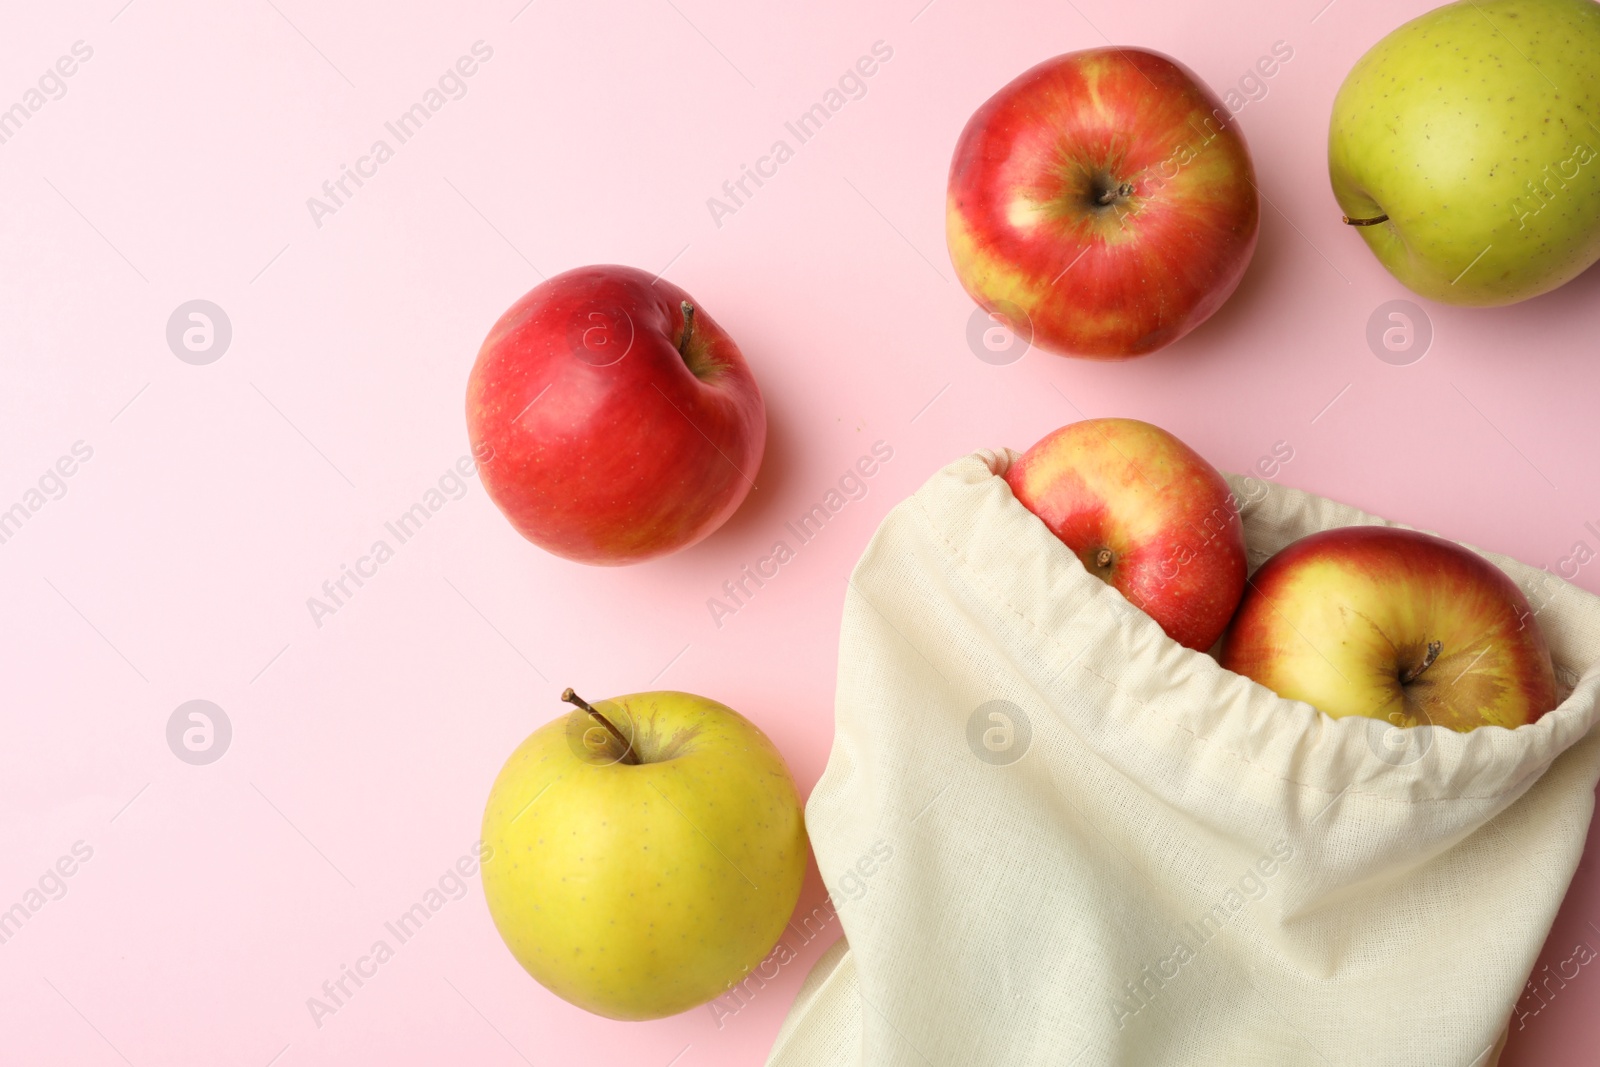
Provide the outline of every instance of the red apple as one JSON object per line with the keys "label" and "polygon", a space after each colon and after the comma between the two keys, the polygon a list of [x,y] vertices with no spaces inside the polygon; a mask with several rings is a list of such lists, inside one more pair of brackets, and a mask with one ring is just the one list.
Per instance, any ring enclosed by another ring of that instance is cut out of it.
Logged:
{"label": "red apple", "polygon": [[1256,246],[1259,210],[1253,167],[1242,134],[1221,101],[1185,67],[1166,56],[1140,49],[1107,47],[1064,54],[1035,66],[993,95],[970,119],[957,142],[948,183],[947,237],[951,258],[963,286],[980,305],[1047,350],[1111,361],[1147,354],[1182,337],[1213,314],[1236,288]]}
{"label": "red apple", "polygon": [[1034,445],[1011,466],[1005,477],[1017,500],[1038,516],[1090,571],[1156,620],[1170,638],[1191,649],[1208,650],[1220,636],[1240,599],[1247,570],[1242,526],[1235,501],[1224,478],[1206,460],[1164,429],[1132,419],[1107,418],[1082,421],[1060,428]]}
{"label": "red apple", "polygon": [[1298,540],[1278,552],[1255,572],[1225,642],[1221,663],[1290,699],[1305,701],[1334,718],[1361,714],[1402,727],[1431,724],[1466,732],[1484,724],[1511,728],[1533,722],[1557,704],[1551,655],[1526,598],[1512,580],[1481,556],[1447,540],[1418,532],[1385,527],[1361,526],[1323,531]]}
{"label": "red apple", "polygon": [[582,267],[546,280],[522,297],[494,325],[478,354],[467,389],[467,421],[474,454],[489,456],[479,469],[489,495],[523,537],[558,555],[588,564],[632,564],[681,549],[709,535],[735,511],[751,488],[765,448],[766,414],[760,391],[737,346],[711,317],[674,284],[628,266]]}

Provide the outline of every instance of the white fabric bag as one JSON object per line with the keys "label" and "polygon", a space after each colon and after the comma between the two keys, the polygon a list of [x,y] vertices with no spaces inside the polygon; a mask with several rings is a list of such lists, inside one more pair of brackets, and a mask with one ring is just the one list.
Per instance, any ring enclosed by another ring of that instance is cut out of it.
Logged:
{"label": "white fabric bag", "polygon": [[[1583,850],[1600,764],[1600,599],[1519,562],[1485,553],[1527,592],[1553,652],[1563,703],[1532,726],[1460,733],[1430,726],[1402,732],[1374,719],[1330,719],[1306,704],[1288,701],[1168,639],[1154,622],[1093,576],[1016,500],[1001,477],[1017,453],[977,453],[948,466],[886,517],[853,573],[842,622],[834,748],[806,809],[811,841],[846,936],[813,967],[778,1037],[768,1067],[1127,1065],[1490,1067]],[[1285,544],[1318,529],[1386,521],[1295,490],[1233,477],[1253,568]]]}

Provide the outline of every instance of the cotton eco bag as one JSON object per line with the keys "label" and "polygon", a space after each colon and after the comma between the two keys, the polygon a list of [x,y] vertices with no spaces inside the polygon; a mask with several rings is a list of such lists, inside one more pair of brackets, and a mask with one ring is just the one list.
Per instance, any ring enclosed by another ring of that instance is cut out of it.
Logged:
{"label": "cotton eco bag", "polygon": [[[1086,570],[1011,493],[1002,476],[1016,453],[979,453],[950,465],[887,516],[851,577],[842,622],[834,748],[806,810],[811,842],[846,935],[809,974],[771,1053],[769,1067],[1123,1065],[1490,1067],[1583,849],[1600,761],[1595,724],[1600,683],[1600,600],[1543,572],[1487,552],[1526,592],[1552,649],[1563,703],[1532,726],[1459,733],[1435,726],[1401,731],[1375,719],[1330,719],[1307,704],[1288,701],[1166,638],[1159,626]],[[1233,477],[1253,568],[1290,541],[1320,529],[1386,521],[1299,491]]]}

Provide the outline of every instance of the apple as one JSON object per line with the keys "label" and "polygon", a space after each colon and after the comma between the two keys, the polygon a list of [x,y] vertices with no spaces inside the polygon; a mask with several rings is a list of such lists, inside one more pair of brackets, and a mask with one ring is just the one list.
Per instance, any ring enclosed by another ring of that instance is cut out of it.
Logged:
{"label": "apple", "polygon": [[531,733],[508,758],[489,793],[481,834],[492,858],[483,864],[483,886],[494,925],[519,963],[548,990],[583,1009],[615,1019],[644,1020],[678,1013],[720,996],[766,956],[781,934],[798,899],[808,854],[801,803],[793,778],[772,742],[749,720],[716,701],[682,692],[646,692],[588,704],[568,689],[562,697],[576,709]]}
{"label": "apple", "polygon": [[1069,355],[1112,361],[1147,354],[1179,339],[1213,314],[1236,288],[1256,247],[1259,213],[1253,166],[1243,138],[1225,106],[1193,73],[1169,57],[1143,49],[1106,47],[1068,53],[1038,64],[1001,89],[970,118],[957,143],[949,174],[946,220],[949,250],[958,278],[977,303],[1043,348]]}
{"label": "apple", "polygon": [[1307,702],[1332,717],[1369,716],[1402,727],[1433,724],[1465,732],[1487,724],[1511,728],[1533,722],[1556,705],[1556,685],[1550,653],[1526,598],[1511,579],[1481,556],[1455,543],[1420,532],[1379,526],[1358,526],[1321,531],[1294,542],[1271,557],[1254,574],[1224,643],[1220,663],[1289,699]]}
{"label": "apple", "polygon": [[1335,97],[1328,137],[1328,163],[1332,189],[1344,215],[1391,274],[1414,292],[1442,303],[1481,306],[1510,304],[1557,288],[1600,259],[1600,126],[1600,6],[1589,0],[1464,0],[1428,12],[1391,32],[1358,60]]}
{"label": "apple", "polygon": [[1125,418],[1100,418],[1068,424],[1039,441],[1013,463],[1004,476],[1016,499],[1041,519],[1093,575],[1105,581],[1158,622],[1169,637],[1188,648],[1207,651],[1221,635],[1241,597],[1247,569],[1243,531],[1236,503],[1222,474],[1175,436],[1149,423]]}
{"label": "apple", "polygon": [[735,342],[685,292],[668,281],[626,266],[591,266],[568,271],[537,285],[502,315],[485,340],[470,375],[466,402],[468,429],[483,483],[494,501],[523,537],[560,556],[588,564],[630,564],[676,551],[707,537],[736,510],[754,484],[765,446],[766,414],[760,390]]}

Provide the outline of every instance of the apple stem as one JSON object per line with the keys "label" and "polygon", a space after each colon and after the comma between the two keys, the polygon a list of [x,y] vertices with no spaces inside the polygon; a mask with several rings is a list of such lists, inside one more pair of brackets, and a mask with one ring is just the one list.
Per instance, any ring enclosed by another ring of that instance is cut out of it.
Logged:
{"label": "apple stem", "polygon": [[1409,684],[1414,681],[1433,664],[1438,657],[1442,649],[1442,643],[1438,641],[1430,641],[1427,646],[1424,658],[1418,665],[1402,672],[1399,679],[1402,684]]}
{"label": "apple stem", "polygon": [[681,308],[684,324],[678,347],[680,355],[687,359],[687,352],[696,308],[688,301],[681,301]]}
{"label": "apple stem", "polygon": [[1134,191],[1132,184],[1127,182],[1122,182],[1116,186],[1108,189],[1101,193],[1097,199],[1097,203],[1101,205],[1112,205],[1132,195]]}
{"label": "apple stem", "polygon": [[1101,548],[1096,555],[1095,560],[1097,566],[1103,569],[1109,568],[1113,561],[1114,556],[1111,550],[1107,548]]}
{"label": "apple stem", "polygon": [[1388,221],[1389,217],[1387,214],[1382,214],[1375,217],[1360,219],[1353,218],[1347,215],[1342,215],[1342,220],[1344,224],[1354,226],[1369,226]]}
{"label": "apple stem", "polygon": [[618,741],[624,746],[624,753],[619,762],[626,764],[636,765],[640,762],[629,740],[621,734],[619,730],[595,708],[576,694],[572,688],[568,688],[561,694],[561,699],[582,709],[595,719]]}

